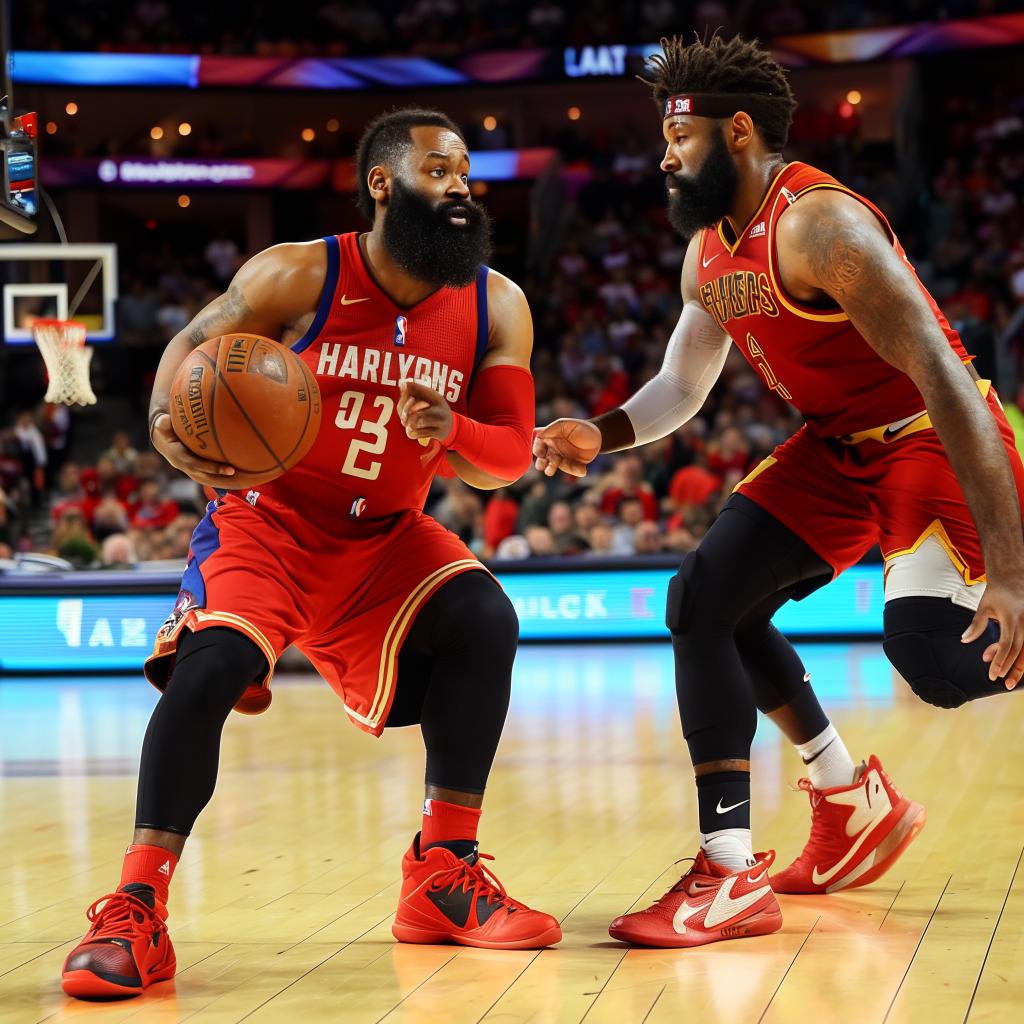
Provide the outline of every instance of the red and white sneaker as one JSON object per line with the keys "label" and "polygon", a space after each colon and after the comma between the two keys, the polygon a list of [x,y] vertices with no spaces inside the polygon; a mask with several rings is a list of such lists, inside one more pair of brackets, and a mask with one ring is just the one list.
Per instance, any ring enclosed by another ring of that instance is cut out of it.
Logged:
{"label": "red and white sneaker", "polygon": [[755,864],[738,872],[732,872],[707,858],[701,849],[689,871],[653,905],[641,911],[620,916],[610,924],[609,933],[613,938],[634,944],[663,948],[690,947],[723,940],[770,934],[783,926],[781,910],[770,885],[768,871],[774,859],[774,851],[755,854]]}
{"label": "red and white sneaker", "polygon": [[129,883],[120,889],[97,900],[86,910],[91,927],[82,940],[66,958],[62,974],[62,987],[66,994],[80,998],[132,997],[140,994],[151,984],[173,978],[176,967],[176,960],[165,922],[167,915],[166,906],[157,902],[152,887],[139,883]]}
{"label": "red and white sneaker", "polygon": [[476,842],[453,843],[459,852],[437,844],[420,853],[420,837],[418,833],[402,862],[403,882],[398,909],[392,929],[394,937],[404,943],[446,944],[450,943],[492,949],[535,949],[553,945],[561,940],[562,933],[557,918],[532,909],[508,896],[499,880],[479,862],[495,858],[479,852]]}
{"label": "red and white sneaker", "polygon": [[926,817],[923,806],[905,798],[892,782],[875,755],[871,755],[853,785],[816,790],[807,779],[800,779],[797,785],[808,793],[812,811],[811,833],[804,850],[791,865],[771,878],[774,892],[792,894],[824,894],[866,885],[878,879],[892,866],[924,826]]}

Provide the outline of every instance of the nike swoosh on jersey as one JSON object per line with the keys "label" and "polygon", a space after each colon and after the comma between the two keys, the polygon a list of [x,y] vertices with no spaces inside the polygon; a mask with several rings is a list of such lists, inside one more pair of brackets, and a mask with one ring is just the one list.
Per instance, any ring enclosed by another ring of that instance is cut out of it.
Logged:
{"label": "nike swoosh on jersey", "polygon": [[343,295],[340,300],[340,304],[344,306],[370,300],[369,297],[356,298],[352,299],[348,299],[346,295]]}
{"label": "nike swoosh on jersey", "polygon": [[749,798],[738,803],[727,807],[722,806],[721,797],[716,807],[716,811],[719,815],[727,813],[750,802]]}
{"label": "nike swoosh on jersey", "polygon": [[705,269],[716,259],[720,257],[724,253],[720,252],[705,260],[703,257],[701,258],[702,266]]}

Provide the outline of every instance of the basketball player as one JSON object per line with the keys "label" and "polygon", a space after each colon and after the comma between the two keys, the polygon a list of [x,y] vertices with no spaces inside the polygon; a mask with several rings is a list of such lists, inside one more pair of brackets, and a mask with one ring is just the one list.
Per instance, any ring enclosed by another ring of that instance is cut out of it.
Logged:
{"label": "basketball player", "polygon": [[[592,458],[664,437],[695,414],[721,371],[731,341],[777,394],[797,406],[807,424],[744,479],[697,550],[687,556],[668,590],[667,625],[672,633],[680,714],[696,777],[701,848],[691,869],[653,907],[615,919],[612,937],[653,946],[688,946],[777,930],[782,918],[774,893],[824,893],[869,883],[888,869],[924,823],[924,810],[900,794],[874,755],[858,770],[817,702],[800,659],[770,620],[784,602],[804,596],[853,564],[878,542],[885,558],[884,650],[921,700],[945,709],[1014,688],[1024,672],[1024,545],[1019,498],[1024,472],[995,391],[973,371],[969,354],[917,277],[881,211],[825,173],[781,156],[796,103],[781,67],[754,43],[716,38],[687,46],[675,37],[649,65],[663,130],[670,219],[690,240],[681,273],[684,308],[657,376],[620,407],[591,421],[559,420],[540,431],[534,445],[538,469],[583,475]],[[809,765],[811,838],[794,864],[769,879],[774,853],[753,854],[750,829],[750,751],[758,708],[776,721]]]}
{"label": "basketball player", "polygon": [[[483,794],[507,710],[519,622],[506,594],[461,541],[421,511],[432,479],[439,471],[486,489],[507,485],[529,468],[534,402],[529,363],[533,327],[525,297],[515,283],[486,267],[490,223],[468,190],[469,154],[456,125],[439,112],[408,109],[385,114],[368,127],[357,154],[359,205],[373,222],[372,231],[272,247],[249,260],[222,295],[167,345],[154,385],[149,422],[153,443],[169,462],[202,484],[227,490],[197,527],[175,610],[160,632],[145,674],[163,692],[150,721],[142,750],[134,838],[125,855],[119,886],[89,908],[90,930],[64,963],[63,990],[77,996],[134,995],[175,973],[175,958],[165,925],[169,884],[193,824],[214,791],[222,726],[232,708],[251,715],[268,709],[274,664],[286,647],[299,646],[341,699],[349,719],[376,737],[387,727],[420,724],[426,749],[426,794],[421,827],[403,861],[401,894],[393,932],[400,941],[513,949],[546,947],[562,938],[557,920],[513,900],[480,860],[476,839]],[[316,374],[324,405],[323,423],[311,453],[293,470],[266,484],[194,456],[175,438],[167,412],[169,387],[176,368],[196,345],[229,332],[259,333],[292,347]]]}

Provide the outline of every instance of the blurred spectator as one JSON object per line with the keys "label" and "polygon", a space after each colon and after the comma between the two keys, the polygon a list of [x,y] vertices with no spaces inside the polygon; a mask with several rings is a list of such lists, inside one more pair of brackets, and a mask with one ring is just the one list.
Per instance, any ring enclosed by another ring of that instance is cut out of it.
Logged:
{"label": "blurred spectator", "polygon": [[162,497],[159,482],[151,479],[143,482],[139,489],[139,503],[131,518],[132,529],[149,530],[159,530],[169,525],[178,516],[179,508],[176,502]]}
{"label": "blurred spectator", "polygon": [[106,537],[102,544],[100,560],[104,568],[119,568],[132,567],[137,564],[138,560],[133,543],[129,537],[123,533],[115,533]]}
{"label": "blurred spectator", "polygon": [[643,518],[653,521],[658,519],[658,503],[652,488],[643,480],[643,464],[639,455],[631,454],[619,456],[611,486],[605,491],[601,501],[601,510],[608,515],[617,515],[623,502],[629,499],[635,499],[640,505]]}
{"label": "blurred spectator", "polygon": [[111,445],[103,454],[103,458],[110,460],[117,475],[125,475],[134,473],[139,454],[136,449],[132,447],[128,433],[122,429],[113,433]]}

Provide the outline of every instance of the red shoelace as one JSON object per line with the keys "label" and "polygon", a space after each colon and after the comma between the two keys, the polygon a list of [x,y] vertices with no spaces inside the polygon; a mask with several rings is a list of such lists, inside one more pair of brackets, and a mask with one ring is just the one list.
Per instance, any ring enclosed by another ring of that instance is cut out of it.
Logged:
{"label": "red shoelace", "polygon": [[89,941],[105,938],[125,937],[125,933],[128,929],[133,933],[143,931],[147,928],[156,929],[163,927],[163,922],[159,915],[144,902],[131,894],[120,891],[101,896],[87,909],[87,919],[93,924],[88,937]]}
{"label": "red shoelace", "polygon": [[472,887],[478,887],[478,894],[486,897],[487,904],[498,902],[518,907],[525,906],[509,896],[498,878],[479,862],[485,860],[494,861],[493,855],[479,853],[477,862],[473,865],[461,860],[450,868],[439,872],[432,883],[432,887],[436,890],[446,889],[451,892],[460,887],[463,892],[469,892]]}

